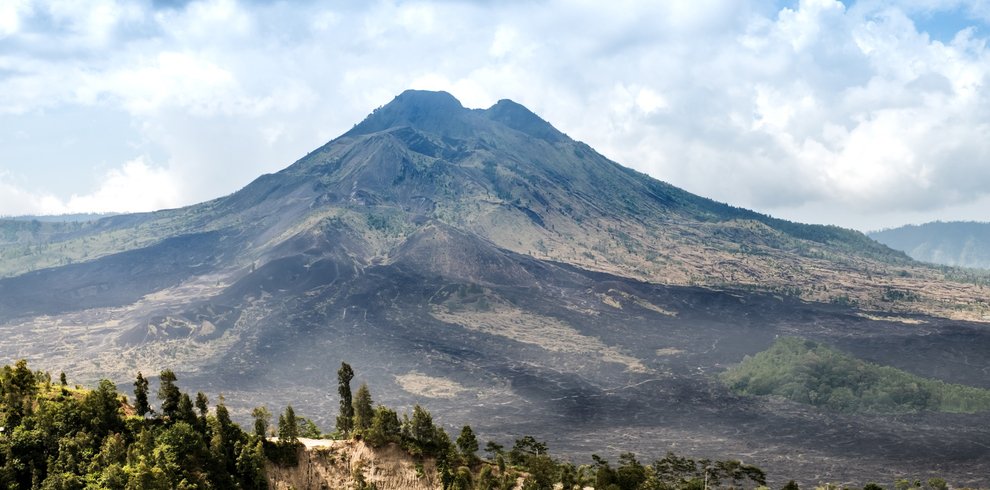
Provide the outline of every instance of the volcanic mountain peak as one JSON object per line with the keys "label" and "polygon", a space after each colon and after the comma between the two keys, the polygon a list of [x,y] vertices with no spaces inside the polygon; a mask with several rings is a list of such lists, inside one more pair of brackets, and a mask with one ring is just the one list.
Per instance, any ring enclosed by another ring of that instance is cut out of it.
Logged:
{"label": "volcanic mountain peak", "polygon": [[502,99],[484,113],[491,119],[530,136],[553,142],[564,140],[566,136],[561,133],[549,123],[541,118],[524,106],[508,99]]}
{"label": "volcanic mountain peak", "polygon": [[526,136],[553,143],[569,140],[565,135],[524,106],[508,99],[499,100],[496,104],[485,110],[464,108],[458,100],[449,93],[441,91],[407,90],[376,110],[344,136],[358,136],[405,128],[409,128],[443,137],[470,139],[486,134],[496,133],[506,128],[522,133]]}
{"label": "volcanic mountain peak", "polygon": [[375,110],[363,121],[344,136],[353,136],[372,133],[405,126],[412,126],[423,129],[437,131],[457,124],[469,111],[463,107],[459,101],[449,93],[442,91],[407,90],[397,96],[389,103]]}

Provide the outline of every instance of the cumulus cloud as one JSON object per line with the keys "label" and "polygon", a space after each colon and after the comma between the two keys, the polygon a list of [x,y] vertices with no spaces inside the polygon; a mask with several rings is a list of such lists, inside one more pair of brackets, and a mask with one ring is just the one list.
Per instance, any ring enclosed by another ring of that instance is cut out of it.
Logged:
{"label": "cumulus cloud", "polygon": [[118,212],[124,209],[134,211],[149,211],[177,207],[180,203],[180,182],[176,182],[165,169],[153,167],[143,157],[125,163],[122,167],[108,171],[97,190],[91,194],[73,195],[62,205],[65,213],[99,212]]}
{"label": "cumulus cloud", "polygon": [[89,194],[74,194],[64,199],[46,192],[31,192],[5,180],[6,175],[0,175],[0,208],[5,216],[32,215],[54,215],[84,213],[108,213],[125,211],[138,212],[178,207],[182,202],[181,183],[176,181],[166,169],[153,166],[144,157],[125,162],[121,167],[111,169],[101,176],[98,187]]}
{"label": "cumulus cloud", "polygon": [[[914,217],[971,218],[990,190],[987,36],[990,8],[976,0],[799,0],[781,8],[774,2],[723,0],[652,2],[507,2],[415,1],[255,3],[232,0],[204,0],[173,4],[106,0],[86,9],[76,2],[11,0],[0,7],[0,102],[0,114],[34,114],[62,106],[89,108],[97,125],[104,110],[125,111],[144,139],[130,142],[135,161],[105,166],[118,169],[75,197],[34,194],[0,200],[0,214],[53,201],[66,208],[104,210],[106,202],[132,210],[191,203],[234,191],[261,173],[275,171],[341,132],[406,88],[448,89],[468,107],[485,107],[504,97],[527,105],[573,137],[584,140],[613,159],[700,194],[796,219],[870,228],[893,224],[884,220]],[[139,182],[160,178],[178,190],[151,200],[112,191],[114,178]],[[921,27],[936,15],[949,15],[960,28],[947,37],[931,35]],[[27,182],[17,188],[44,189],[43,178],[21,169],[0,182]],[[158,167],[142,156],[154,153]]]}

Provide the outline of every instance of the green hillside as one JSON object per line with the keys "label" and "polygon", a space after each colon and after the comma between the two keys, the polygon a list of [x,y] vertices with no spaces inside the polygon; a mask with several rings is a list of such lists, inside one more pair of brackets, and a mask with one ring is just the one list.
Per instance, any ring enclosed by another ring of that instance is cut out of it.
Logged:
{"label": "green hillside", "polygon": [[723,374],[722,380],[738,393],[758,396],[773,395],[831,410],[845,412],[903,413],[922,411],[970,413],[990,410],[990,390],[954,384],[919,377],[895,368],[869,363],[822,344],[798,338],[788,337],[777,340],[769,349],[751,357],[747,356],[741,364]]}

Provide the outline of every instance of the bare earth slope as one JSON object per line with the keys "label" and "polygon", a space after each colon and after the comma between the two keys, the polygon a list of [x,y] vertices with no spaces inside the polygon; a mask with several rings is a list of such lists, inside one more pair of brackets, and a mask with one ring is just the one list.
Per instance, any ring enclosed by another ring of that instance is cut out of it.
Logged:
{"label": "bare earth slope", "polygon": [[305,447],[299,449],[298,466],[281,466],[269,464],[266,469],[269,480],[269,487],[275,490],[304,489],[337,489],[356,488],[355,472],[361,472],[367,484],[373,485],[380,490],[439,490],[443,487],[436,476],[435,461],[429,458],[422,462],[421,473],[417,472],[417,461],[394,443],[378,449],[372,448],[359,441],[344,441],[300,439]]}
{"label": "bare earth slope", "polygon": [[561,133],[520,105],[505,100],[486,110],[467,110],[448,94],[410,90],[344,134],[279,173],[262,176],[236,194],[187,208],[80,223],[0,222],[0,351],[6,358],[28,357],[34,365],[128,383],[135,373],[175,368],[184,387],[222,393],[243,420],[252,407],[263,403],[276,410],[287,403],[329,429],[336,414],[336,367],[345,359],[372,388],[377,401],[402,408],[424,402],[450,427],[471,423],[485,441],[534,434],[558,452],[584,458],[591,452],[637,451],[646,459],[673,449],[682,454],[741,458],[798,481],[877,479],[902,475],[946,474],[953,482],[989,484],[988,414],[907,414],[894,417],[824,413],[795,403],[739,397],[718,383],[718,373],[771,345],[777,335],[800,336],[829,343],[867,360],[954,383],[989,387],[990,333],[986,327],[988,289],[976,277],[924,265],[850,230],[786,222],[704,199],[620,166]]}

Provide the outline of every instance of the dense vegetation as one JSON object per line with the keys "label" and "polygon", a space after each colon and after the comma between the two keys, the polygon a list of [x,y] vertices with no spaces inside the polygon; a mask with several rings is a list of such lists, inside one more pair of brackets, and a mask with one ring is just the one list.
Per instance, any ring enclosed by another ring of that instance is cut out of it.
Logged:
{"label": "dense vegetation", "polygon": [[754,395],[774,395],[831,410],[846,412],[901,413],[923,411],[964,412],[968,413],[990,410],[990,390],[948,383],[919,377],[888,366],[881,366],[863,361],[819,343],[797,338],[781,338],[767,350],[745,360],[738,366],[725,373],[722,380],[739,393]]}
{"label": "dense vegetation", "polygon": [[160,410],[154,411],[148,403],[148,381],[139,374],[135,387],[135,406],[128,405],[110,381],[102,380],[94,391],[68,387],[64,373],[54,384],[49,373],[31,371],[23,360],[0,371],[0,487],[11,489],[112,489],[267,488],[262,440],[246,434],[231,420],[222,399],[210,413],[206,395],[196,394],[195,402],[175,385],[175,375],[170,371],[161,372]]}

